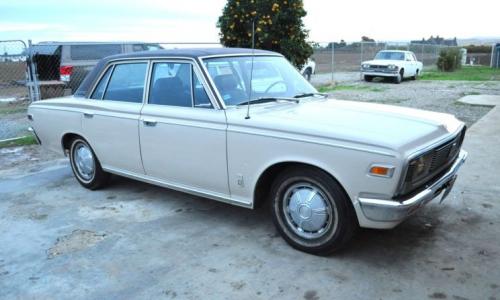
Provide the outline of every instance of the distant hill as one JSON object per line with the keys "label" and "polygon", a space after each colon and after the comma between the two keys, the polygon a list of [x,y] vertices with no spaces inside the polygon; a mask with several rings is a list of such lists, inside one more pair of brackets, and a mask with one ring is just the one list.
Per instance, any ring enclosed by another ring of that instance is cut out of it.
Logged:
{"label": "distant hill", "polygon": [[457,42],[459,46],[470,45],[490,45],[496,43],[500,43],[500,37],[471,37],[473,38],[457,39]]}

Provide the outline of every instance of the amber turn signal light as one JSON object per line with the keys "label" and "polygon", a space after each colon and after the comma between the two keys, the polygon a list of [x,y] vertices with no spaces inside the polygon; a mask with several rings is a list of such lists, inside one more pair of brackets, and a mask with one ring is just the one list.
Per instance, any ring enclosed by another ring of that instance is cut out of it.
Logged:
{"label": "amber turn signal light", "polygon": [[374,165],[376,166],[372,166],[369,171],[370,175],[380,176],[385,177],[391,177],[395,168],[391,167],[380,166]]}

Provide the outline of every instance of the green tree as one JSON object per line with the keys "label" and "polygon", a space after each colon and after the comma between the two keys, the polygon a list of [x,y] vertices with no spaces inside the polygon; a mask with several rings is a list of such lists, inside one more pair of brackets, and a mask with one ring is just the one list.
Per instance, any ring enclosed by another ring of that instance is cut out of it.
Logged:
{"label": "green tree", "polygon": [[227,47],[240,47],[251,48],[252,44],[252,22],[255,21],[255,48],[269,50],[278,52],[282,54],[296,66],[301,67],[313,53],[312,47],[306,40],[308,36],[308,32],[304,27],[302,19],[307,13],[304,9],[302,0],[277,0],[273,1],[263,0],[228,0],[218,21],[217,26],[220,30],[220,40],[223,45]]}

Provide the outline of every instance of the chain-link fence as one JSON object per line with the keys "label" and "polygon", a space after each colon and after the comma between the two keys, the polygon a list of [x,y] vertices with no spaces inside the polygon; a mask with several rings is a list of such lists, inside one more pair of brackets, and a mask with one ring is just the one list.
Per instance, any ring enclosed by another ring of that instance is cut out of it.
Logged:
{"label": "chain-link fence", "polygon": [[422,62],[425,69],[435,68],[438,57],[441,50],[448,46],[423,44],[406,43],[356,42],[351,44],[343,43],[315,43],[313,57],[316,63],[316,73],[353,72],[359,71],[362,62],[373,59],[377,53],[382,50],[405,50],[414,52],[418,60]]}
{"label": "chain-link fence", "polygon": [[[33,101],[43,99],[66,96],[74,94],[86,76],[99,61],[100,59],[111,55],[144,51],[151,51],[163,49],[202,47],[221,47],[220,43],[153,43],[131,42],[101,42],[97,43],[79,42],[44,42],[31,45],[22,52],[24,56],[24,66],[35,75],[31,80],[27,80],[25,86],[30,87],[35,87],[33,92],[30,97]],[[2,77],[10,77],[10,72],[2,72]]]}
{"label": "chain-link fence", "polygon": [[[181,48],[222,47],[219,43],[171,43],[159,42],[155,43],[125,42],[80,43],[76,42],[43,42],[32,45],[21,41],[0,41],[0,102],[14,99],[30,99],[31,101],[73,94],[85,77],[100,59],[106,56],[117,54],[148,50]],[[382,42],[365,42],[341,43],[326,42],[313,44],[314,49],[313,60],[315,64],[313,79],[332,80],[343,76],[352,79],[358,78],[360,66],[363,61],[370,60],[381,50],[408,50],[414,52],[418,60],[424,63],[424,71],[435,67],[440,51],[447,46],[423,44]],[[489,64],[492,60],[490,55],[468,56],[467,63],[472,61],[476,64]]]}
{"label": "chain-link fence", "polygon": [[13,102],[19,100],[29,99],[29,91],[27,87],[27,58],[26,45],[23,41],[10,40],[6,41],[0,41],[0,102]]}

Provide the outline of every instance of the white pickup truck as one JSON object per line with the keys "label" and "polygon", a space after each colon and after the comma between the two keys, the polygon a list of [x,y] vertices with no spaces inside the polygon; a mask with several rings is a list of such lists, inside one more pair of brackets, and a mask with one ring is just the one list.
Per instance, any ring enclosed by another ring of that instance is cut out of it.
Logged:
{"label": "white pickup truck", "polygon": [[376,77],[393,78],[394,83],[401,83],[406,78],[416,79],[421,73],[423,68],[423,64],[417,60],[415,55],[412,51],[390,50],[384,50],[378,52],[373,60],[361,62],[361,70],[364,80],[370,82]]}

